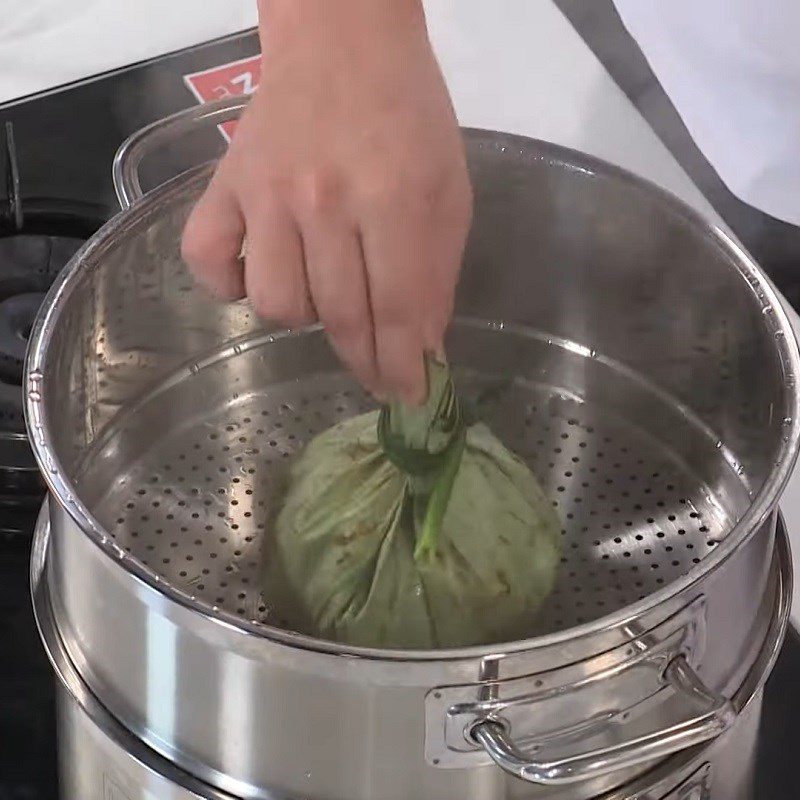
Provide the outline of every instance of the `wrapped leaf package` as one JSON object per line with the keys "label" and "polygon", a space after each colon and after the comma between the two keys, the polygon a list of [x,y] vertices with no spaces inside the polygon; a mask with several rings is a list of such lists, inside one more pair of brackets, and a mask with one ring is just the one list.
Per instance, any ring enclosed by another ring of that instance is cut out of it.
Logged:
{"label": "wrapped leaf package", "polygon": [[491,643],[526,637],[530,633],[535,612],[552,588],[558,560],[559,522],[549,501],[525,464],[501,444],[484,424],[465,425],[447,366],[432,360],[428,363],[429,395],[424,407],[406,407],[398,404],[342,422],[313,439],[292,466],[286,497],[274,525],[274,548],[268,559],[266,591],[276,614],[295,630],[345,643],[371,647],[423,649]]}

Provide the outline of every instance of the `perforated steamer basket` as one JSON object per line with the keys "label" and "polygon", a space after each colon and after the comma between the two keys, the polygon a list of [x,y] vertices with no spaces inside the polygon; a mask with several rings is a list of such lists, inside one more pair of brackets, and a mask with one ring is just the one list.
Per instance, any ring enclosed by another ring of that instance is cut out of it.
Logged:
{"label": "perforated steamer basket", "polygon": [[[150,746],[207,782],[239,796],[362,800],[408,798],[590,797],[627,781],[663,757],[722,733],[737,717],[731,701],[764,641],[767,622],[760,614],[773,552],[776,504],[797,452],[797,346],[774,290],[741,248],[678,201],[619,169],[553,145],[498,133],[464,131],[476,196],[476,215],[448,346],[463,394],[540,478],[562,518],[562,561],[556,588],[523,641],[458,650],[409,652],[350,648],[285,631],[270,610],[269,590],[260,581],[262,551],[285,462],[314,434],[370,405],[334,359],[321,331],[265,331],[246,304],[218,305],[194,287],[177,253],[181,226],[211,171],[201,166],[161,186],[120,214],[83,248],[54,288],[33,332],[27,367],[28,424],[52,496],[46,573],[53,610],[67,653],[89,687],[114,715]],[[242,109],[229,102],[187,112],[135,135],[120,151],[115,173],[123,206],[138,194],[137,163],[149,149],[197,124],[228,120]]]}

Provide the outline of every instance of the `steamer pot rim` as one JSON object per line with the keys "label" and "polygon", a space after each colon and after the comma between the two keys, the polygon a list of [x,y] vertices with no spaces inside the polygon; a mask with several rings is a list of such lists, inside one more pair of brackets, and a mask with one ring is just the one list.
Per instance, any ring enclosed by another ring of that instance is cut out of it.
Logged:
{"label": "steamer pot rim", "polygon": [[480,148],[548,163],[557,168],[584,173],[589,178],[611,178],[662,203],[665,210],[694,228],[719,250],[743,279],[743,289],[760,292],[773,313],[763,316],[769,321],[786,379],[792,377],[790,406],[785,413],[791,420],[773,468],[744,514],[715,549],[686,574],[639,601],[590,622],[534,638],[498,644],[436,650],[394,650],[348,646],[290,632],[208,607],[189,595],[165,583],[150,569],[118,547],[80,499],[71,481],[66,478],[56,453],[52,450],[47,416],[41,398],[48,346],[61,313],[86,270],[96,268],[104,253],[118,242],[118,238],[182,194],[203,184],[214,165],[203,164],[171,179],[107,222],[71,259],[49,291],[34,324],[25,361],[25,417],[32,448],[51,495],[79,527],[108,557],[119,564],[142,588],[152,590],[210,621],[242,634],[292,648],[369,661],[433,662],[463,660],[549,648],[629,623],[703,580],[759,531],[775,508],[791,475],[800,449],[800,393],[795,382],[800,374],[800,353],[793,329],[776,288],[738,242],[670,192],[618,166],[561,145],[512,134],[476,129],[463,129],[464,135]]}

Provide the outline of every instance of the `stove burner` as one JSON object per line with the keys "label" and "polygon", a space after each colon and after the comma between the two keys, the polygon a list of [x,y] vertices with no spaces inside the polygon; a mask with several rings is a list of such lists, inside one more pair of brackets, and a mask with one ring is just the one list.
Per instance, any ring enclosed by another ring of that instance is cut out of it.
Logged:
{"label": "stove burner", "polygon": [[[28,337],[37,313],[47,291],[58,273],[84,241],[79,238],[21,234],[0,239],[0,382],[5,385],[21,386],[23,364]],[[6,419],[8,404],[5,394],[0,391],[0,430],[12,420]],[[13,404],[20,412],[22,406],[21,395],[18,391],[19,396]],[[24,430],[18,427],[14,430]]]}
{"label": "stove burner", "polygon": [[47,291],[61,270],[87,238],[95,232],[108,214],[96,204],[55,196],[46,198],[25,194],[25,176],[18,160],[20,152],[12,123],[6,122],[0,129],[0,136],[4,139],[0,161],[0,172],[5,172],[4,197],[0,196],[0,507],[33,507],[40,503],[45,488],[27,439],[24,422],[22,385],[25,350],[35,318]]}
{"label": "stove burner", "polygon": [[23,366],[28,337],[45,294],[62,268],[83,243],[83,238],[72,236],[55,236],[38,233],[21,233],[0,238],[0,507],[31,506],[40,502],[44,487],[25,434],[22,386]]}
{"label": "stove burner", "polygon": [[21,385],[23,364],[28,338],[37,312],[45,296],[44,292],[30,292],[11,296],[0,302],[0,380],[17,385]]}

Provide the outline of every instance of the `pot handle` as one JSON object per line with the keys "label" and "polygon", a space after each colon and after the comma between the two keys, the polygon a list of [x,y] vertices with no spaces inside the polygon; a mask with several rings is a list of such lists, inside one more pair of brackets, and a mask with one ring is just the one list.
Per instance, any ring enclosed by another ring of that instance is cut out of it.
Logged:
{"label": "pot handle", "polygon": [[126,210],[144,195],[139,178],[139,165],[148,152],[161,144],[174,141],[184,135],[200,128],[224,123],[238,118],[249,102],[249,96],[237,96],[193,106],[150,124],[133,134],[121,144],[115,156],[112,168],[113,185],[122,210]]}
{"label": "pot handle", "polygon": [[519,748],[502,724],[492,719],[483,720],[473,726],[470,735],[503,770],[527,782],[550,786],[558,786],[583,781],[664,757],[714,738],[729,728],[736,718],[736,711],[731,701],[708,690],[683,656],[674,657],[664,671],[664,680],[698,710],[697,714],[681,722],[614,745],[560,759],[538,761]]}

